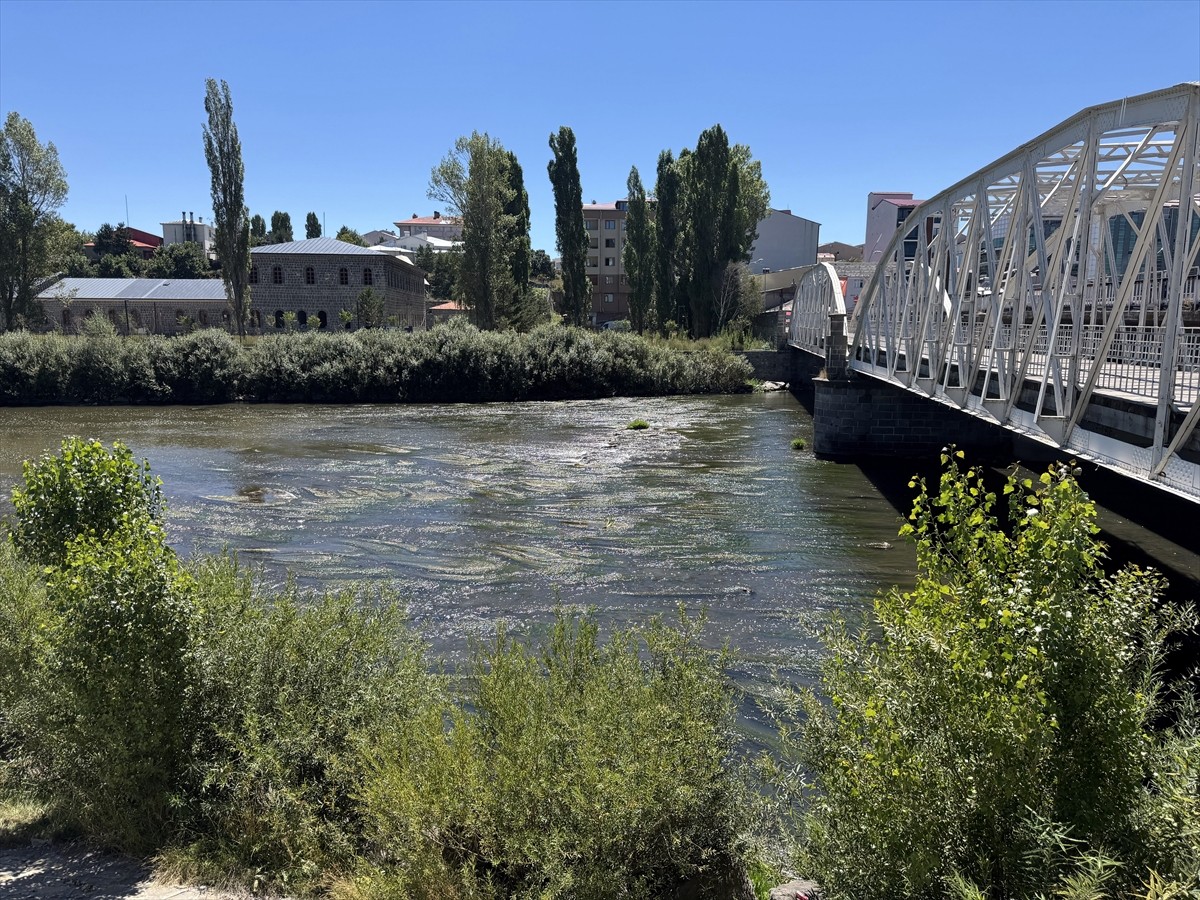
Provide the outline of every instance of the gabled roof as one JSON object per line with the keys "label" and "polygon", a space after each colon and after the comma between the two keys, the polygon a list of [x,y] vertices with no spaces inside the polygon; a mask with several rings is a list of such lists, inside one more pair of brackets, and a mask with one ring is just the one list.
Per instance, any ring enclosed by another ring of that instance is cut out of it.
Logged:
{"label": "gabled roof", "polygon": [[43,290],[37,296],[37,300],[55,300],[67,295],[75,301],[100,300],[140,300],[169,302],[176,300],[227,300],[223,281],[219,279],[161,279],[111,278],[77,278],[69,277],[62,279]]}
{"label": "gabled roof", "polygon": [[277,254],[345,255],[365,255],[376,256],[380,255],[377,251],[328,237],[322,237],[277,244],[266,244],[251,249],[251,255],[262,254],[266,255]]}

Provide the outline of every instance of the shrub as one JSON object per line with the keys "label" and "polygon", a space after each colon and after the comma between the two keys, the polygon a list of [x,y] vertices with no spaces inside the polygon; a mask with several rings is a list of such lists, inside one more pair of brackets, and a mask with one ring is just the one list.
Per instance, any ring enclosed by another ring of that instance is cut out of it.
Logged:
{"label": "shrub", "polygon": [[164,512],[160,480],[151,476],[148,461],[136,462],[129,448],[116,441],[109,451],[99,442],[72,437],[64,439],[59,456],[45,456],[37,462],[25,461],[23,468],[23,486],[14,490],[12,498],[14,513],[11,523],[11,539],[21,555],[44,565],[58,565],[64,561],[68,547],[78,535],[103,540],[120,530],[145,528],[160,523]]}
{"label": "shrub", "polygon": [[388,599],[351,591],[315,596],[303,596],[293,584],[274,594],[258,588],[232,558],[200,560],[193,568],[200,618],[196,645],[197,685],[193,714],[199,726],[191,752],[182,824],[192,843],[175,861],[177,866],[194,874],[303,887],[347,867],[362,847],[359,835],[363,815],[358,795],[363,777],[363,747],[373,747],[385,740],[408,740],[416,722],[431,722],[440,733],[443,701],[443,679],[429,672],[423,646],[404,624],[399,607]]}
{"label": "shrub", "polygon": [[190,652],[194,613],[186,580],[157,528],[149,523],[107,534],[102,542],[87,533],[69,543],[62,566],[49,576],[48,594],[56,619],[45,664],[45,694],[25,723],[24,742],[41,767],[38,785],[53,796],[60,813],[92,836],[124,850],[146,852],[163,840],[170,815],[170,800],[178,786],[191,725],[187,709],[192,684]]}
{"label": "shrub", "polygon": [[[810,693],[803,698],[804,728],[784,728],[784,746],[812,771],[813,788],[803,821],[799,866],[820,878],[835,898],[940,897],[951,887],[957,896],[1024,897],[1076,880],[1126,896],[1151,868],[1165,878],[1195,874],[1197,812],[1172,800],[1196,782],[1196,722],[1185,715],[1177,728],[1157,735],[1149,727],[1161,711],[1159,672],[1166,635],[1180,620],[1158,604],[1159,578],[1131,567],[1105,578],[1093,507],[1068,468],[1053,469],[1036,484],[1008,479],[1008,522],[996,515],[996,500],[976,470],[961,471],[945,456],[946,468],[936,494],[922,487],[904,532],[916,536],[919,573],[914,591],[880,596],[873,626],[853,634],[843,626],[832,630],[822,682],[829,706]],[[1193,835],[1181,840],[1168,821]]]}
{"label": "shrub", "polygon": [[806,439],[797,437],[797,438],[792,439],[790,445],[793,450],[801,451],[807,448]]}
{"label": "shrub", "polygon": [[644,430],[649,428],[649,423],[643,419],[634,419],[625,426],[629,430]]}
{"label": "shrub", "polygon": [[594,623],[560,616],[540,653],[504,635],[475,658],[466,707],[444,738],[414,743],[404,738],[389,740],[376,755],[376,768],[364,791],[371,841],[389,861],[360,880],[367,896],[469,897],[665,897],[689,881],[698,891],[739,877],[740,795],[731,762],[733,701],[715,658],[699,648],[695,622],[674,630],[657,623],[643,629],[618,632],[601,646]]}
{"label": "shrub", "polygon": [[158,382],[170,393],[171,401],[191,403],[217,403],[228,402],[236,397],[245,362],[241,348],[228,333],[214,329],[204,329],[155,344],[154,369]]}

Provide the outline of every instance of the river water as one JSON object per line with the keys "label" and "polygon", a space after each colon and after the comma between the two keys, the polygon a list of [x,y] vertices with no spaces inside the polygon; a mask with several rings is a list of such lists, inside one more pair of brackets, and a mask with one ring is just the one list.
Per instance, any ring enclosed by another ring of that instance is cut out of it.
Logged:
{"label": "river water", "polygon": [[[56,450],[66,434],[123,441],[162,478],[168,502],[168,538],[181,552],[233,549],[276,582],[291,573],[313,587],[362,580],[393,585],[433,650],[454,664],[475,636],[488,636],[500,623],[533,633],[552,619],[555,606],[592,608],[604,629],[642,621],[655,614],[674,615],[679,605],[708,614],[706,641],[735,650],[732,676],[751,695],[769,691],[775,676],[811,683],[819,650],[813,632],[834,610],[856,614],[883,588],[911,584],[915,565],[913,547],[896,537],[901,517],[859,467],[820,461],[789,446],[795,436],[812,443],[812,420],[791,394],[782,393],[544,403],[429,406],[230,405],[211,407],[61,407],[0,410],[0,489],[6,499],[20,476],[20,460]],[[636,417],[650,422],[644,431],[624,427]]]}

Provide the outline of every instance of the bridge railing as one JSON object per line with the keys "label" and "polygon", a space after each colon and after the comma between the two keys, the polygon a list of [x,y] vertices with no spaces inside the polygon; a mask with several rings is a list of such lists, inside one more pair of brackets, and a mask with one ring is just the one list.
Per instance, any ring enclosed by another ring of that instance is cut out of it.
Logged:
{"label": "bridge railing", "polygon": [[[1191,83],[1087,109],[916,207],[896,231],[859,299],[850,324],[850,368],[897,384],[1200,500],[1200,433],[1198,265],[1200,261],[1200,84]],[[1149,436],[1096,425],[1105,416],[1092,408],[1098,403],[1112,408],[1114,394],[1145,409]]]}
{"label": "bridge railing", "polygon": [[792,345],[819,355],[824,355],[830,333],[832,316],[846,316],[847,310],[840,277],[833,266],[827,263],[819,263],[803,268],[803,274],[797,276],[788,338]]}

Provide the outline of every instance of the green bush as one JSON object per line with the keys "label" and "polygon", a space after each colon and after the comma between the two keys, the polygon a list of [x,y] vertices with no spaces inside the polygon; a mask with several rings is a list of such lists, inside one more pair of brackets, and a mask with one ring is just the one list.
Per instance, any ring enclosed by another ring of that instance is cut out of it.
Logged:
{"label": "green bush", "polygon": [[812,774],[797,866],[819,878],[834,897],[875,898],[973,896],[1019,898],[1092,883],[1098,893],[1069,893],[1062,896],[1128,896],[1153,869],[1159,877],[1187,880],[1197,872],[1197,804],[1178,800],[1196,785],[1196,720],[1184,712],[1178,726],[1156,734],[1150,727],[1162,711],[1160,673],[1166,636],[1181,620],[1158,603],[1159,577],[1130,567],[1108,578],[1102,573],[1103,547],[1096,539],[1095,510],[1068,468],[1053,469],[1036,484],[1007,481],[1008,519],[998,517],[996,495],[987,491],[977,470],[963,472],[947,457],[938,491],[922,488],[904,532],[916,536],[919,573],[914,591],[880,596],[871,627],[853,633],[843,626],[832,631],[822,684],[828,705],[811,693],[801,697],[805,725],[784,724],[784,745]]}
{"label": "green bush", "polygon": [[739,838],[744,824],[738,777],[731,764],[734,706],[717,659],[699,648],[694,622],[675,630],[661,625],[616,633],[602,646],[594,622],[560,617],[540,653],[504,635],[475,659],[466,703],[443,738],[440,731],[417,743],[404,738],[387,740],[376,754],[376,767],[363,792],[371,841],[385,862],[359,878],[358,889],[366,896],[463,897],[666,897],[690,882],[697,895],[741,878]]}
{"label": "green bush", "polygon": [[649,423],[643,419],[633,419],[626,425],[626,429],[631,430],[644,430],[649,428]]}
{"label": "green bush", "polygon": [[12,496],[14,511],[10,526],[12,542],[22,555],[44,565],[62,565],[69,547],[78,535],[101,541],[122,530],[136,530],[161,524],[164,508],[160,480],[151,476],[148,461],[137,462],[128,448],[116,441],[109,451],[99,442],[72,437],[63,441],[60,453],[35,462],[25,461],[23,468],[23,486],[15,489]]}
{"label": "green bush", "polygon": [[168,394],[171,401],[185,403],[219,403],[231,401],[237,396],[245,362],[241,348],[227,332],[214,329],[203,329],[193,333],[154,344],[154,370],[157,381]]}

